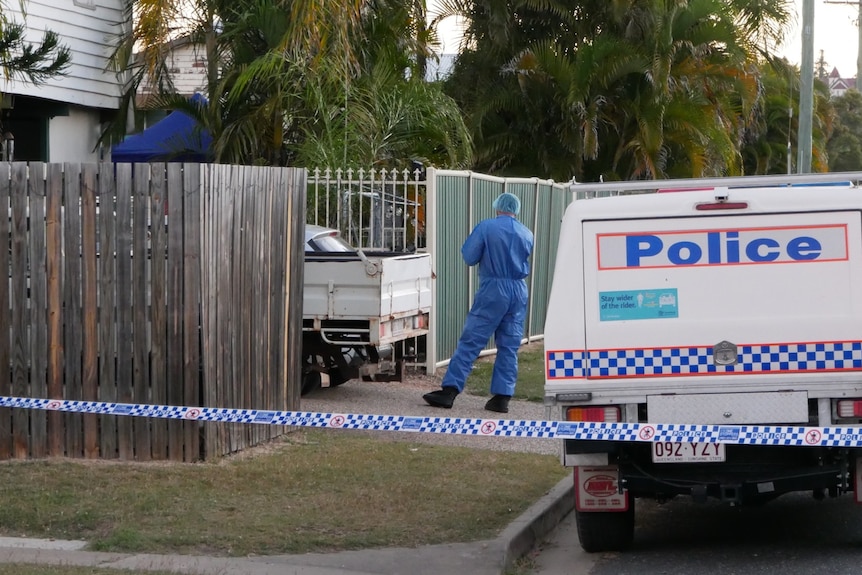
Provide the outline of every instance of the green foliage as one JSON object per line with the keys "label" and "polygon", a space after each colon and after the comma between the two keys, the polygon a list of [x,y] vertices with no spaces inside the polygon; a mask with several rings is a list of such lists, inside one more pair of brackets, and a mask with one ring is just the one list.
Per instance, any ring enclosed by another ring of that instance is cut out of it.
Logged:
{"label": "green foliage", "polygon": [[646,0],[586,1],[573,10],[560,3],[523,0],[485,0],[469,3],[468,49],[460,58],[446,88],[464,110],[474,136],[477,170],[509,175],[547,175],[560,182],[574,177],[581,181],[743,174],[743,139],[761,111],[762,88],[757,69],[770,53],[764,46],[775,46],[789,17],[789,1],[756,2],[711,0],[652,2]]}
{"label": "green foliage", "polygon": [[303,136],[294,149],[297,164],[313,166],[367,166],[391,168],[407,168],[411,159],[453,168],[466,167],[471,156],[471,139],[456,104],[444,94],[440,85],[407,79],[379,65],[356,79],[340,106],[331,98],[343,96],[336,90],[328,90],[312,78],[307,85],[309,96],[305,101],[315,104],[302,126]]}
{"label": "green foliage", "polygon": [[[404,168],[413,160],[448,167],[468,167],[472,153],[471,138],[456,103],[444,94],[440,85],[424,83],[424,69],[435,36],[425,23],[425,2],[405,3],[392,0],[332,2],[306,2],[274,0],[194,0],[196,22],[187,28],[190,39],[205,43],[208,65],[209,104],[193,115],[213,134],[216,161],[236,164],[348,166]],[[166,21],[159,9],[164,0],[137,0],[139,17],[133,31],[116,52],[116,61],[134,72],[129,89],[134,90],[146,76],[163,92],[148,104],[153,107],[188,110],[188,105],[175,95],[167,74]],[[131,41],[145,45],[136,62],[127,60]],[[164,15],[176,10],[167,6]]]}
{"label": "green foliage", "polygon": [[833,104],[835,112],[835,126],[827,146],[829,161],[829,169],[833,172],[862,170],[862,94],[852,88],[840,96],[833,99]]}
{"label": "green foliage", "polygon": [[[750,175],[791,173],[795,171],[798,147],[798,135],[800,76],[799,69],[783,59],[758,62],[757,71],[760,87],[760,94],[749,121],[745,124],[741,139],[744,173]],[[812,135],[812,167],[814,171],[826,171],[827,141],[832,130],[832,120],[834,113],[826,85],[819,81],[815,81]],[[790,166],[788,170],[788,152],[790,156]]]}
{"label": "green foliage", "polygon": [[[206,47],[210,104],[199,119],[215,136],[218,162],[253,164],[404,168],[414,158],[430,165],[472,169],[502,175],[537,176],[585,181],[786,172],[788,140],[795,143],[797,114],[787,119],[798,93],[798,71],[771,56],[791,16],[789,0],[681,0],[667,3],[648,0],[589,0],[572,5],[558,0],[445,0],[441,15],[461,14],[468,22],[464,46],[452,76],[442,85],[424,82],[424,72],[437,38],[423,2],[372,1],[194,0],[182,31]],[[176,4],[162,0],[134,0],[139,16],[133,33],[118,54],[130,55],[130,40],[146,46],[133,69],[132,91],[145,70],[168,95],[173,90],[166,78],[167,18],[176,16]],[[820,85],[814,101],[813,169],[826,169],[826,141],[833,127],[827,95]],[[165,106],[170,100],[158,99],[152,105]]]}

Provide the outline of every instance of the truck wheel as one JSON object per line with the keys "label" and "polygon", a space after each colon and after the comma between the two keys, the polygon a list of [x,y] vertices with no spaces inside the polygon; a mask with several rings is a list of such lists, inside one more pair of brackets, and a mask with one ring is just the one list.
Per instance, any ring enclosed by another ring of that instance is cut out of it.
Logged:
{"label": "truck wheel", "polygon": [[339,386],[350,380],[342,374],[343,373],[338,369],[330,369],[328,373],[329,375],[329,387],[334,387]]}
{"label": "truck wheel", "polygon": [[321,376],[319,371],[315,370],[310,370],[302,374],[302,379],[301,392],[301,396],[304,396],[309,393],[320,388],[321,384]]}
{"label": "truck wheel", "polygon": [[586,512],[576,511],[577,530],[581,547],[587,552],[622,551],[632,546],[634,531],[634,498],[630,497],[628,510],[621,512]]}

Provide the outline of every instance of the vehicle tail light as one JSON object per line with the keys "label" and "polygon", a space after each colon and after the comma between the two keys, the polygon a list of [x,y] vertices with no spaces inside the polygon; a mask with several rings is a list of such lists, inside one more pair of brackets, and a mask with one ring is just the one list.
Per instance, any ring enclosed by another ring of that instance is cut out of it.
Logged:
{"label": "vehicle tail light", "polygon": [[862,399],[855,399],[851,400],[840,400],[837,404],[837,411],[838,417],[847,418],[862,417]]}
{"label": "vehicle tail light", "polygon": [[620,408],[616,406],[591,406],[589,407],[569,407],[566,411],[566,419],[569,421],[595,422],[620,422]]}

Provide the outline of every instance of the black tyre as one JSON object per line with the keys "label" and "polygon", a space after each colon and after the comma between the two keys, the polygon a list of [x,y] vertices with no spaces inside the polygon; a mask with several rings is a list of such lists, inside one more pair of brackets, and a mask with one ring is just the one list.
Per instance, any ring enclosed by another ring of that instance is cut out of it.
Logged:
{"label": "black tyre", "polygon": [[350,380],[338,369],[330,369],[328,373],[329,377],[329,387],[337,387]]}
{"label": "black tyre", "polygon": [[319,371],[315,370],[310,370],[303,373],[301,389],[301,396],[304,396],[311,392],[320,388],[321,384],[321,375]]}
{"label": "black tyre", "polygon": [[628,510],[621,512],[586,512],[576,511],[577,530],[581,547],[587,552],[622,551],[632,546],[634,534],[634,498],[630,497]]}

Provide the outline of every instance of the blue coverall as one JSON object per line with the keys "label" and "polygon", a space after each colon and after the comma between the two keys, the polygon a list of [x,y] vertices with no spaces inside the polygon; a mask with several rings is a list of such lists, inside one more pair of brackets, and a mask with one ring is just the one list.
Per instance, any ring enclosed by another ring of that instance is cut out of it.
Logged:
{"label": "blue coverall", "polygon": [[484,220],[477,224],[462,246],[462,256],[468,266],[479,265],[479,287],[468,315],[458,344],[441,383],[442,387],[456,387],[461,393],[474,362],[493,334],[497,350],[490,388],[491,395],[513,396],[515,388],[518,368],[518,351],[521,341],[528,300],[527,286],[524,279],[529,273],[529,259],[533,246],[533,236],[529,229],[512,216],[499,214],[496,218]]}

